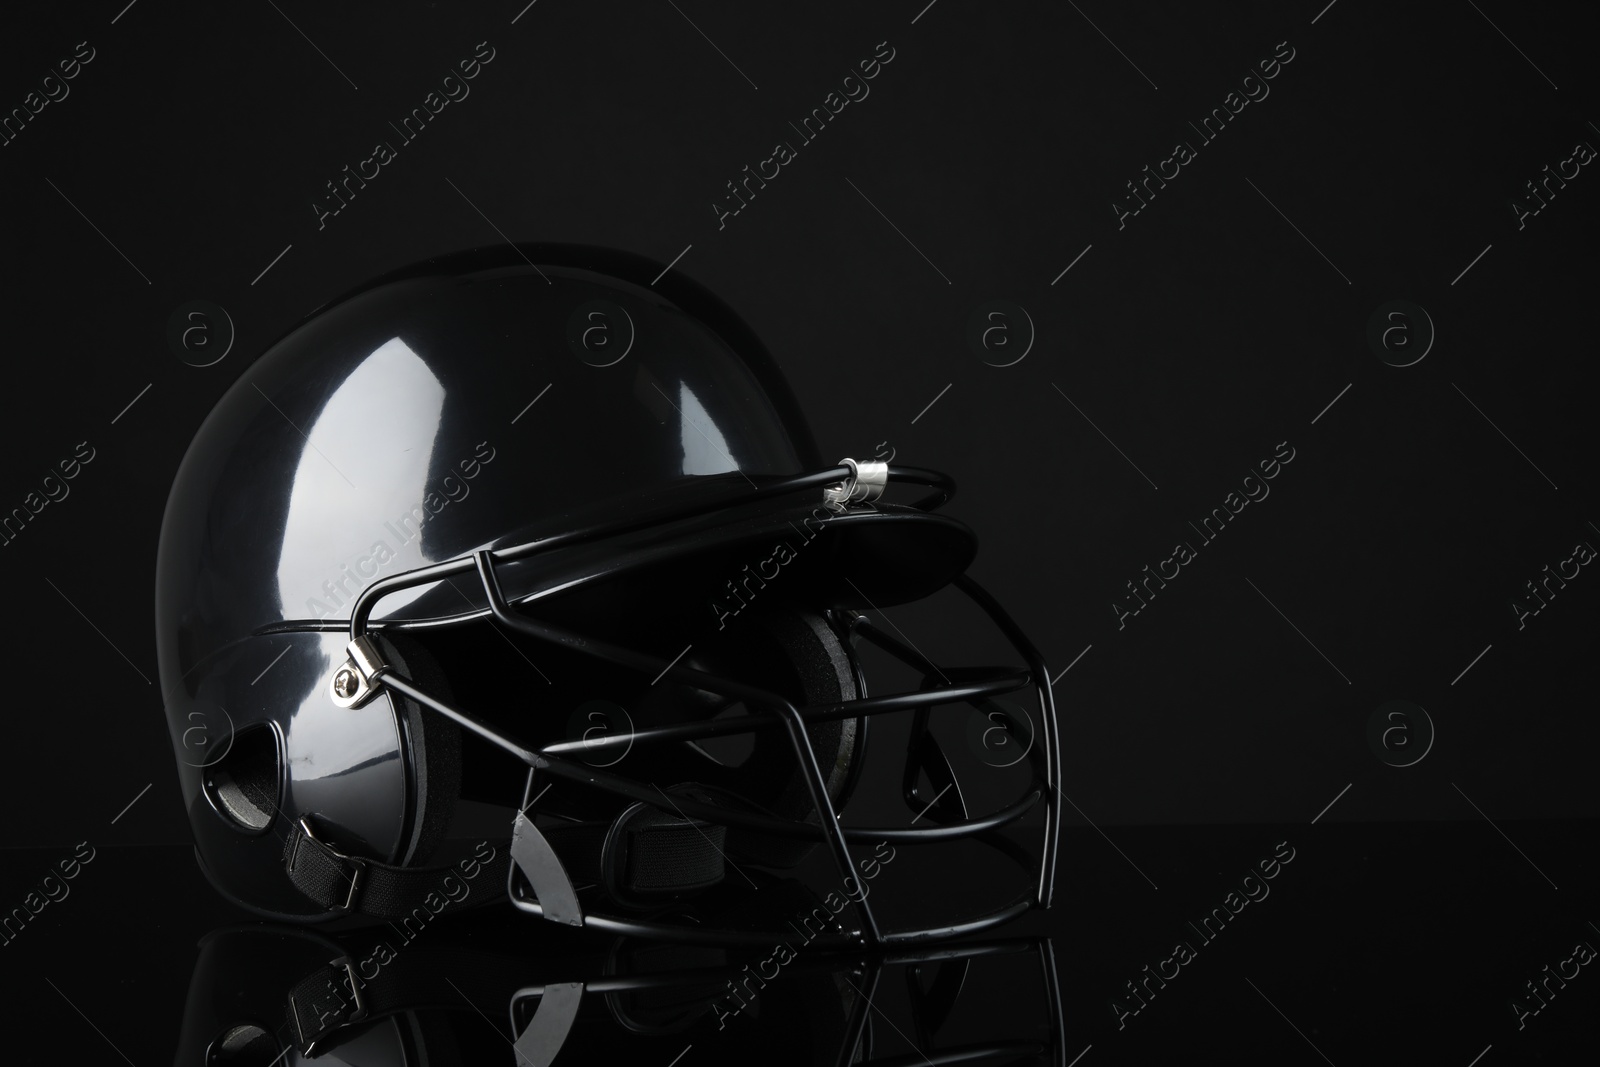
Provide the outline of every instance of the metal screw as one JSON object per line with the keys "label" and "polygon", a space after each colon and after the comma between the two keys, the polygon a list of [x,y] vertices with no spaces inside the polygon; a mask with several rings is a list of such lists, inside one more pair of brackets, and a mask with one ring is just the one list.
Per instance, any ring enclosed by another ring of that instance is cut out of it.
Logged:
{"label": "metal screw", "polygon": [[359,679],[355,671],[347,667],[341,669],[336,675],[333,682],[333,688],[336,695],[343,699],[348,699],[355,695],[359,688]]}

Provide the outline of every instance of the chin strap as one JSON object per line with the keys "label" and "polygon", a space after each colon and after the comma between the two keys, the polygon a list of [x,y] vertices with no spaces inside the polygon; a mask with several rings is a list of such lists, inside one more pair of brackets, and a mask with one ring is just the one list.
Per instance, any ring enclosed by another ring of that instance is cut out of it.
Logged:
{"label": "chin strap", "polygon": [[[420,908],[431,915],[460,910],[502,895],[510,861],[505,841],[489,847],[489,856],[479,855],[455,865],[428,867],[401,867],[345,855],[315,836],[308,818],[303,817],[292,826],[285,840],[284,857],[285,871],[293,885],[310,900],[331,911],[389,919],[405,918]],[[478,891],[480,886],[488,887],[488,893]]]}
{"label": "chin strap", "polygon": [[[645,907],[713,887],[725,878],[726,827],[636,803],[611,821],[556,824],[539,830],[575,888],[602,887],[610,898],[626,905]],[[318,838],[304,816],[289,829],[283,853],[286,874],[293,885],[310,900],[329,911],[394,920],[422,913],[433,915],[459,911],[505,894],[513,854],[510,841],[481,844],[475,857],[450,866],[401,867],[345,855]]]}

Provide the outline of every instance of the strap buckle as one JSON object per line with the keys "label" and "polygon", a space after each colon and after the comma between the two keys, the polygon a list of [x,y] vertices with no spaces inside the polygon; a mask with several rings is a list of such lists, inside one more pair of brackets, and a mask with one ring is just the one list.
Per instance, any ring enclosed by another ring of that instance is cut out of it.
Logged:
{"label": "strap buckle", "polygon": [[[317,837],[313,831],[308,816],[301,816],[297,823],[304,837],[320,847],[341,865],[340,873],[350,884],[343,902],[328,905],[335,911],[345,915],[353,910],[357,896],[365,882],[368,869],[367,861],[345,855]],[[287,868],[292,872],[298,856],[298,843]]]}
{"label": "strap buckle", "polygon": [[344,969],[356,1008],[345,1020],[347,1024],[365,1020],[369,1014],[366,1001],[361,992],[361,985],[356,975],[354,962],[350,956],[343,955],[329,962],[329,966]]}

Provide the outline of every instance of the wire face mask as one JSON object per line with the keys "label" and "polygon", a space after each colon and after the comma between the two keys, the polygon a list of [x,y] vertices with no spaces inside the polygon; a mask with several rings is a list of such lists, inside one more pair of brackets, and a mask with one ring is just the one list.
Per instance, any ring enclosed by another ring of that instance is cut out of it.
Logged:
{"label": "wire face mask", "polygon": [[[581,247],[526,247],[514,258],[475,255],[430,262],[384,280],[311,316],[245,371],[199,430],[173,485],[159,547],[156,624],[168,720],[201,868],[228,898],[262,916],[299,922],[444,914],[505,894],[516,908],[552,922],[628,935],[726,945],[767,946],[787,916],[758,907],[771,887],[795,877],[829,889],[820,946],[901,944],[982,931],[1049,903],[1055,868],[1059,743],[1046,665],[999,603],[964,573],[977,551],[970,529],[938,511],[954,491],[942,474],[874,461],[823,463],[788,388],[750,329],[710,294],[646,261]],[[994,849],[1023,868],[1013,900],[910,924],[881,914],[873,880],[907,847],[962,843]],[[950,588],[964,595],[1022,661],[998,668],[942,666],[865,616]],[[959,709],[981,746],[1010,745],[989,767],[1016,766],[1017,796],[976,812],[942,721]],[[879,789],[867,742],[879,718],[905,724],[898,782]],[[869,695],[861,651],[868,646],[919,684]],[[869,827],[844,821],[857,807],[879,816],[889,794],[905,817]]]}

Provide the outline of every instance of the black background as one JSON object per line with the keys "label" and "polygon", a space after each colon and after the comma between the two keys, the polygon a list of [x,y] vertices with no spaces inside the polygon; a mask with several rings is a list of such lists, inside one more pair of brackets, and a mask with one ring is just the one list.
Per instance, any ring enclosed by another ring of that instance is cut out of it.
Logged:
{"label": "black background", "polygon": [[[1520,629],[1512,598],[1600,531],[1588,441],[1596,202],[1587,166],[1521,227],[1511,201],[1582,142],[1596,145],[1591,18],[1572,5],[1311,3],[1121,5],[604,3],[225,5],[114,2],[9,13],[0,51],[0,109],[10,111],[85,39],[95,58],[0,154],[6,347],[0,511],[16,507],[83,440],[96,459],[0,553],[9,591],[5,907],[79,839],[119,855],[2,952],[42,1024],[103,1045],[33,971],[42,967],[135,1063],[168,1057],[195,933],[231,914],[195,876],[160,710],[150,606],[160,511],[188,438],[240,369],[305,315],[368,278],[430,255],[509,240],[606,244],[672,262],[737,307],[775,354],[829,455],[882,455],[951,472],[963,488],[952,510],[980,532],[976,576],[1008,604],[1059,675],[1068,825],[1058,917],[1070,1059],[1139,1062],[1149,1049],[1257,1049],[1281,1062],[1323,1062],[1239,977],[1248,976],[1335,1063],[1403,1052],[1448,1062],[1537,1056],[1582,1033],[1597,1004],[1586,977],[1519,1032],[1506,1002],[1594,929],[1594,596],[1587,568]],[[1177,917],[1211,908],[1230,879],[1287,838],[1308,857],[1227,958],[1117,1031],[1108,999],[1167,948]],[[399,158],[320,230],[311,202],[483,40],[496,58]],[[869,89],[722,229],[712,205],[884,40],[895,50]],[[1124,629],[1112,604],[1283,441],[1296,458]],[[237,333],[226,359],[197,369],[166,343],[173,311],[197,298],[225,307]],[[1425,707],[1437,737],[1416,765],[1389,767],[1367,741],[1369,717],[1390,699]],[[1425,307],[1437,337],[1420,363],[1391,367],[1366,340],[1370,316],[1394,299]],[[993,299],[1025,307],[1034,344],[1015,366],[992,367],[967,343],[974,312]],[[1282,42],[1295,55],[1212,144],[1190,130]],[[939,605],[895,619],[933,659],[968,661],[968,636]],[[1120,230],[1114,202],[1183,139],[1198,155]]]}

